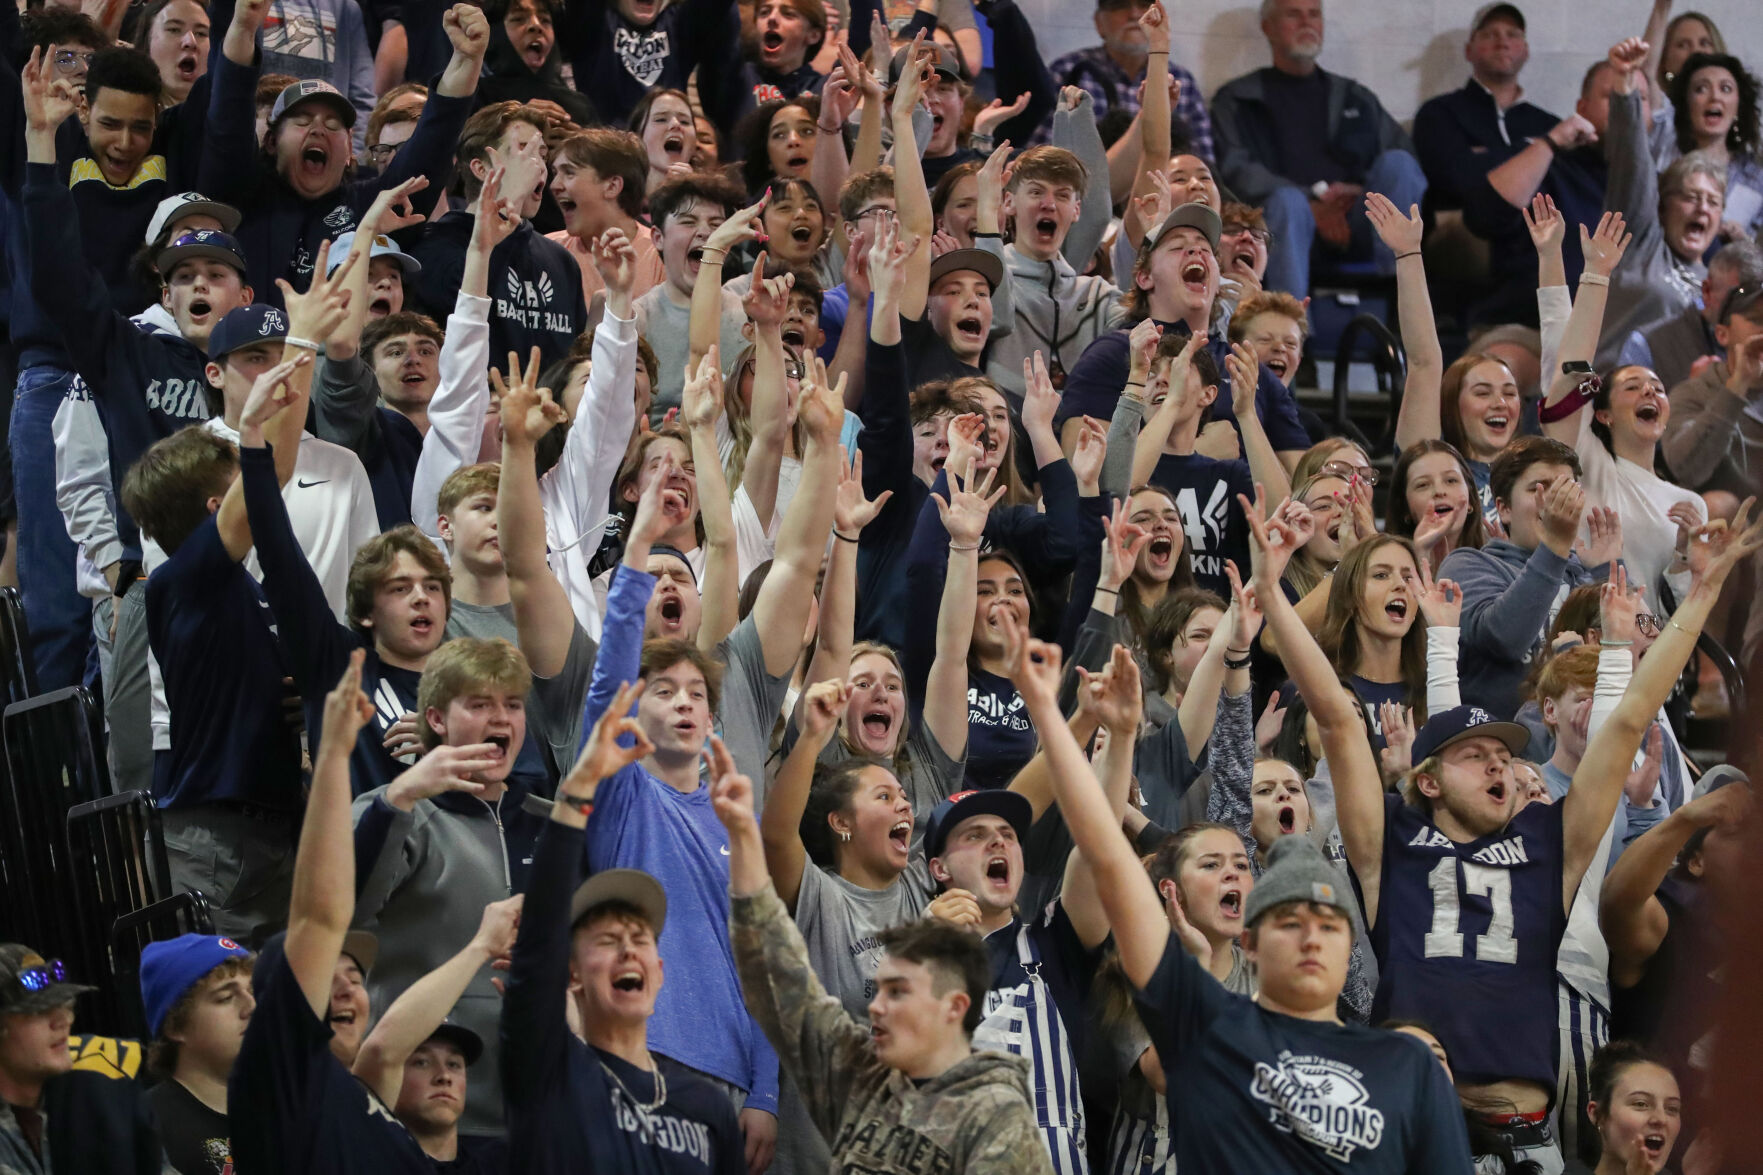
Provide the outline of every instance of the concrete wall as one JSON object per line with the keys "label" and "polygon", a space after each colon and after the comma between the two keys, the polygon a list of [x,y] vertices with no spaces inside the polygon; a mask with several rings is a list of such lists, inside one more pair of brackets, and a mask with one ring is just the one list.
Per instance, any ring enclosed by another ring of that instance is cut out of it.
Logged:
{"label": "concrete wall", "polygon": [[[1475,0],[1334,0],[1325,8],[1325,46],[1320,62],[1325,69],[1357,78],[1375,90],[1394,117],[1406,124],[1426,98],[1460,87],[1468,75],[1462,52]],[[1651,7],[1647,0],[1550,0],[1523,4],[1532,54],[1522,78],[1529,100],[1562,116],[1571,111],[1584,69],[1622,37],[1641,34]],[[1169,0],[1174,24],[1173,59],[1197,76],[1208,98],[1225,81],[1270,62],[1258,22],[1259,3],[1230,3],[1225,0]],[[1099,43],[1092,24],[1093,0],[1016,0],[1034,24],[1044,57],[1049,61],[1066,51]],[[1763,28],[1759,28],[1757,0],[1691,0],[1718,23],[1731,48],[1756,71],[1763,68]]]}

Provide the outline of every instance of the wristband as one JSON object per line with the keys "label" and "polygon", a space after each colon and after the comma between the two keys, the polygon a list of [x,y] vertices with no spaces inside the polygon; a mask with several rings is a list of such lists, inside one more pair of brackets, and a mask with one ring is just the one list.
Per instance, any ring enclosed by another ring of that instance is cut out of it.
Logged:
{"label": "wristband", "polygon": [[1668,626],[1674,628],[1688,636],[1695,638],[1697,634],[1692,632],[1678,623],[1674,617],[1668,621]]}
{"label": "wristband", "polygon": [[1129,387],[1145,387],[1145,381],[1139,380],[1132,380],[1130,379],[1125,382],[1124,386]]}
{"label": "wristband", "polygon": [[1558,153],[1559,148],[1552,138],[1547,135],[1545,135],[1533,140],[1533,142],[1540,142],[1547,146],[1551,153]]}
{"label": "wristband", "polygon": [[1119,590],[1105,587],[1098,585],[1095,589],[1096,592],[1101,593],[1106,593],[1118,596],[1120,594]]}
{"label": "wristband", "polygon": [[700,258],[701,263],[706,262],[712,262],[720,265],[727,257],[727,249],[712,249],[706,248],[701,251]]}
{"label": "wristband", "polygon": [[977,551],[980,546],[979,542],[972,545],[958,545],[951,543],[948,548],[952,552],[962,552]]}
{"label": "wristband", "polygon": [[1232,660],[1227,653],[1223,663],[1227,670],[1240,670],[1249,668],[1252,660],[1251,656],[1247,655],[1238,660]]}
{"label": "wristband", "polygon": [[1615,640],[1601,639],[1599,643],[1602,648],[1625,648],[1632,647],[1634,643],[1633,640]]}
{"label": "wristband", "polygon": [[1586,272],[1582,272],[1579,285],[1587,285],[1607,287],[1610,285],[1610,280],[1607,276]]}
{"label": "wristband", "polygon": [[570,796],[561,792],[557,793],[556,802],[576,810],[582,814],[584,818],[590,817],[595,805],[593,800]]}
{"label": "wristband", "polygon": [[833,528],[832,533],[836,539],[848,543],[856,544],[860,541],[858,537],[848,536]]}
{"label": "wristband", "polygon": [[320,344],[306,338],[289,334],[282,339],[285,345],[306,349],[316,353],[322,349]]}
{"label": "wristband", "polygon": [[1571,391],[1554,404],[1542,403],[1538,408],[1538,418],[1541,423],[1553,423],[1571,416],[1595,398],[1600,385],[1598,379],[1594,376],[1583,380]]}
{"label": "wristband", "polygon": [[1416,257],[1422,255],[1420,250],[1415,250],[1407,252],[1396,254],[1394,259],[1399,260],[1411,257]]}
{"label": "wristband", "polygon": [[974,239],[985,238],[992,238],[1001,239],[1001,232],[984,232],[975,230],[970,234]]}

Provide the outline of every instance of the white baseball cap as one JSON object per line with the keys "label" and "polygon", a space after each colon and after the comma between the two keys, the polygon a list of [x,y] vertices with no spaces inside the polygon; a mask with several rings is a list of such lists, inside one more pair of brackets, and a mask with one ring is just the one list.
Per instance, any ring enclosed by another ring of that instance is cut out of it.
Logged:
{"label": "white baseball cap", "polygon": [[[421,271],[421,263],[412,256],[402,251],[395,241],[383,234],[375,234],[368,259],[384,256],[394,257],[403,269],[405,278],[413,276]],[[327,277],[348,257],[357,233],[352,231],[340,235],[333,240],[327,264]]]}
{"label": "white baseball cap", "polygon": [[191,215],[207,215],[217,219],[221,230],[229,235],[235,233],[241,220],[241,212],[232,206],[209,198],[198,192],[190,191],[168,197],[160,201],[146,231],[145,244],[153,245],[165,230],[167,225],[180,218]]}

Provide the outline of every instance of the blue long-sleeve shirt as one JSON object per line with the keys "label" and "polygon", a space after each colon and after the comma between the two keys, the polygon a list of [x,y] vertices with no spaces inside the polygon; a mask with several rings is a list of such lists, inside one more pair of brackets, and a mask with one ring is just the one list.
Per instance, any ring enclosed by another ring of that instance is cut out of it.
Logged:
{"label": "blue long-sleeve shirt", "polygon": [[[712,809],[709,788],[702,783],[685,793],[652,775],[639,763],[627,767],[600,783],[586,833],[590,865],[595,872],[618,867],[638,868],[659,880],[668,894],[668,916],[659,941],[662,959],[672,962],[649,1024],[650,1049],[747,1090],[747,1107],[777,1113],[777,1058],[759,1026],[747,1012],[735,968],[730,935],[728,835]],[[639,679],[646,607],[657,579],[623,564],[615,572],[608,597],[600,647],[580,726],[586,739],[622,684]]]}

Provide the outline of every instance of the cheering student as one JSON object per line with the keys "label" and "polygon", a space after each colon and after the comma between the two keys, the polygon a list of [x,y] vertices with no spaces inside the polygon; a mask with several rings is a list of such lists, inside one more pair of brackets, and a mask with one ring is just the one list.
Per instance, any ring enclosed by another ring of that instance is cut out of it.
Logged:
{"label": "cheering student", "polygon": [[[1172,901],[1166,910],[1057,707],[1060,655],[1055,647],[1033,640],[1019,643],[1011,671],[1047,747],[1059,803],[1079,851],[1091,865],[1127,977],[1138,990],[1139,1007],[1165,1075],[1167,1105],[1178,1170],[1331,1171],[1468,1173],[1468,1146],[1455,1096],[1431,1054],[1417,1042],[1338,1020],[1336,1009],[1359,924],[1356,904],[1320,851],[1301,837],[1282,837],[1243,906],[1244,952],[1258,968],[1259,993],[1252,999],[1230,993],[1208,973],[1213,947]],[[1346,751],[1347,735],[1359,744],[1350,752],[1368,758],[1370,749],[1357,729],[1324,726],[1330,751]],[[1277,590],[1277,570],[1258,593],[1279,598],[1273,613],[1291,626],[1301,626]],[[1256,554],[1262,553],[1269,527],[1258,522]]]}
{"label": "cheering student", "polygon": [[[1512,1112],[1499,1117],[1519,1156],[1558,1169],[1561,1161],[1548,1119],[1557,1081],[1555,994],[1557,955],[1573,896],[1616,811],[1630,763],[1683,666],[1730,571],[1763,543],[1763,525],[1743,532],[1701,529],[1691,565],[1698,568],[1690,591],[1634,673],[1631,684],[1605,725],[1590,739],[1562,802],[1518,808],[1519,793],[1510,763],[1529,737],[1520,725],[1497,722],[1479,707],[1462,707],[1432,716],[1416,738],[1404,795],[1385,794],[1375,766],[1364,758],[1331,755],[1341,836],[1368,918],[1382,974],[1373,1019],[1414,1018],[1431,1023],[1453,1057],[1459,1088],[1467,1095],[1510,1102]],[[1603,589],[1609,597],[1620,590],[1614,581]],[[1490,1035],[1486,1026],[1498,1022],[1503,1031]],[[1326,738],[1331,723],[1318,713]]]}
{"label": "cheering student", "polygon": [[971,1047],[990,983],[984,947],[966,931],[928,920],[884,931],[868,1028],[854,1021],[818,981],[798,933],[766,871],[751,781],[738,773],[722,741],[711,738],[712,805],[728,832],[734,949],[749,1010],[759,1019],[832,1150],[833,1170],[902,1175],[928,1170],[1046,1175],[1053,1171],[1028,1102],[1027,1061]]}
{"label": "cheering student", "polygon": [[515,942],[501,1024],[501,1052],[512,1170],[532,1175],[560,1172],[612,1175],[638,1171],[746,1173],[741,1128],[727,1094],[685,1066],[649,1050],[647,1027],[665,976],[658,942],[667,914],[667,897],[656,878],[637,869],[605,869],[578,883],[584,833],[600,784],[654,753],[654,745],[630,711],[644,685],[624,683],[592,730],[570,775],[562,781],[536,845],[520,935]]}

